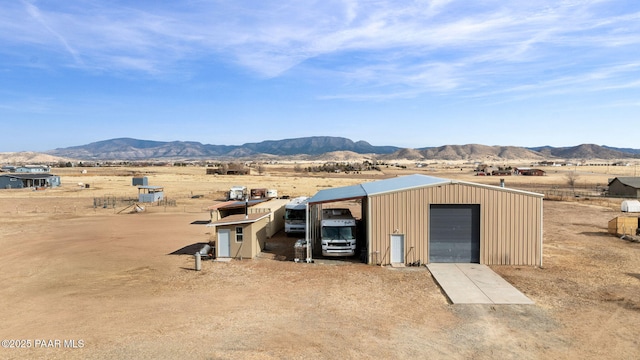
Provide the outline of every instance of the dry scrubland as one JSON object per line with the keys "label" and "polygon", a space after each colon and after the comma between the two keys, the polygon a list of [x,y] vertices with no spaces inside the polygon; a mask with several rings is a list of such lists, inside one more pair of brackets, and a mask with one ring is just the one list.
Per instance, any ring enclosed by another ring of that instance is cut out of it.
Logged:
{"label": "dry scrubland", "polygon": [[[295,239],[277,236],[268,241],[270,252],[258,259],[222,263],[206,261],[201,272],[194,272],[192,256],[168,254],[208,238],[207,227],[190,223],[209,218],[204,208],[218,200],[231,185],[277,189],[282,196],[314,195],[318,190],[416,172],[436,176],[499,185],[498,177],[477,177],[463,163],[414,168],[382,167],[382,171],[357,174],[316,174],[294,173],[292,164],[266,165],[264,175],[236,176],[206,176],[204,168],[184,167],[122,168],[90,168],[85,175],[78,169],[54,169],[62,177],[63,187],[44,191],[0,190],[0,304],[0,339],[31,340],[31,349],[0,349],[0,358],[256,358],[472,358],[555,359],[596,358],[636,359],[640,357],[640,244],[627,242],[607,234],[607,221],[619,214],[620,200],[578,198],[571,201],[545,201],[544,268],[500,266],[492,268],[536,302],[535,306],[450,305],[425,268],[392,269],[355,263],[333,264],[302,264],[277,260],[288,254]],[[548,177],[504,177],[507,187],[535,190],[544,187],[566,187],[565,171],[578,170],[578,185],[588,188],[606,184],[608,177],[635,175],[634,167],[546,168]],[[118,213],[122,208],[93,208],[93,197],[137,197],[131,178],[135,175],[148,176],[149,184],[164,186],[168,198],[176,200],[176,206],[148,206],[144,214]],[[34,348],[35,340],[83,340],[82,348]]]}

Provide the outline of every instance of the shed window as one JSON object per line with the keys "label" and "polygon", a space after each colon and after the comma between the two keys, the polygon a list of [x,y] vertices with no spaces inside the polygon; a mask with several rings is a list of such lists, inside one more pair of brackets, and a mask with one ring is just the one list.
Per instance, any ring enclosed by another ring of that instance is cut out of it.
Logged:
{"label": "shed window", "polygon": [[236,227],[235,231],[236,235],[236,242],[243,242],[243,228],[241,227]]}

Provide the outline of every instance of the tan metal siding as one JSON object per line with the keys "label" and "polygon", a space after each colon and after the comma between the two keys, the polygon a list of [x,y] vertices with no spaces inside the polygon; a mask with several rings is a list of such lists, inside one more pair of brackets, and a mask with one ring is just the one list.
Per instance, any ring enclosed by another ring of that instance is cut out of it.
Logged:
{"label": "tan metal siding", "polygon": [[405,234],[406,261],[427,263],[429,258],[429,204],[480,204],[480,262],[486,264],[540,265],[540,251],[542,235],[542,198],[536,195],[458,183],[452,184],[414,189],[371,196],[369,204],[371,209],[369,263],[389,264],[390,260],[390,238],[392,233]]}

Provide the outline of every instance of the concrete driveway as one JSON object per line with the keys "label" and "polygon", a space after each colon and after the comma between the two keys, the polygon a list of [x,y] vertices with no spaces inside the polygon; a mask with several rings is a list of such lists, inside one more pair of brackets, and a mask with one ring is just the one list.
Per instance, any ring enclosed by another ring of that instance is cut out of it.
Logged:
{"label": "concrete driveway", "polygon": [[465,264],[451,263],[434,263],[426,265],[427,267],[439,285],[453,304],[533,304],[535,303],[505,280],[485,265],[464,263]]}

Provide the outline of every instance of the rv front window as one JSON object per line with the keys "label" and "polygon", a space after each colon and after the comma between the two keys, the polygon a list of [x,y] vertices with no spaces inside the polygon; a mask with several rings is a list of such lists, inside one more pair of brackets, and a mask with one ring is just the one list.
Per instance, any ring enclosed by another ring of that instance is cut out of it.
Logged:
{"label": "rv front window", "polygon": [[354,239],[352,227],[322,227],[322,238],[330,240],[349,240]]}
{"label": "rv front window", "polygon": [[297,210],[287,209],[285,212],[285,219],[288,220],[305,220],[306,216],[306,211],[304,210]]}

